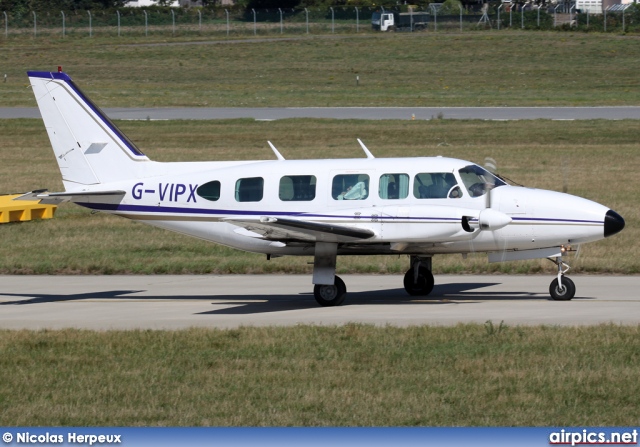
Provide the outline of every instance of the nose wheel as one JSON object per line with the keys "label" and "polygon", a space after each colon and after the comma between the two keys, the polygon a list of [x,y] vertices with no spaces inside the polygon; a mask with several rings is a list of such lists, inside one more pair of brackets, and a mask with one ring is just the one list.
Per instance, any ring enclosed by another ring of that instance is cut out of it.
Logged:
{"label": "nose wheel", "polygon": [[557,278],[552,281],[549,288],[549,292],[553,300],[560,301],[565,301],[570,300],[574,297],[576,289],[574,282],[568,277],[562,276],[560,283]]}
{"label": "nose wheel", "polygon": [[549,292],[552,299],[558,301],[566,301],[570,300],[575,296],[576,288],[574,282],[569,278],[564,275],[571,267],[562,260],[562,256],[559,256],[554,259],[548,258],[557,265],[558,270],[557,277],[550,283]]}

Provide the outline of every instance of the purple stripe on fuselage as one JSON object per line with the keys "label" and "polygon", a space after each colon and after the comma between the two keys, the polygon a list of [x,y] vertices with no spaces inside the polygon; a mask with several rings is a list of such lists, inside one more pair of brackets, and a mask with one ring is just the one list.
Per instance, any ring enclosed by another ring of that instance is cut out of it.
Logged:
{"label": "purple stripe on fuselage", "polygon": [[[314,214],[302,212],[264,211],[230,210],[174,207],[112,204],[85,203],[75,202],[79,205],[88,208],[103,211],[139,212],[144,213],[170,213],[195,215],[197,214],[229,216],[289,216],[294,217],[298,216],[321,218],[339,218],[359,220],[365,222],[372,217],[365,214],[357,217],[353,215],[321,214]],[[431,221],[458,222],[461,220],[457,218],[425,217],[406,217],[384,216],[377,215],[376,218],[380,220],[410,220]]]}

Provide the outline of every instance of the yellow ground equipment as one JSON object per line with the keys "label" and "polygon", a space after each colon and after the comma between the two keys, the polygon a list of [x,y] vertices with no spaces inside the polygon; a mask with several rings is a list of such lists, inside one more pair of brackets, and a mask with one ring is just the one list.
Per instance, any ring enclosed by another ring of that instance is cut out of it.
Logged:
{"label": "yellow ground equipment", "polygon": [[0,195],[0,224],[4,223],[26,221],[37,219],[49,219],[54,217],[57,206],[40,204],[38,200],[12,200],[23,194],[12,194],[10,195]]}

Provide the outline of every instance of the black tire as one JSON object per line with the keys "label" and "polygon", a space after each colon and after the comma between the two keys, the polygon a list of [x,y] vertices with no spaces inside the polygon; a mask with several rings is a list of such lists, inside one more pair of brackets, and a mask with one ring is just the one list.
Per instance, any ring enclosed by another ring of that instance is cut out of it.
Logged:
{"label": "black tire", "polygon": [[337,306],[341,305],[346,297],[346,286],[343,280],[339,277],[335,275],[334,285],[314,285],[314,297],[319,304],[324,307]]}
{"label": "black tire", "polygon": [[563,276],[562,281],[563,288],[559,287],[558,279],[557,278],[552,281],[550,285],[549,292],[553,300],[560,301],[566,301],[570,300],[575,296],[576,288],[574,282],[570,278]]}
{"label": "black tire", "polygon": [[432,272],[425,267],[420,266],[417,282],[414,282],[414,269],[412,268],[407,271],[404,277],[404,287],[408,294],[412,296],[424,296],[428,295],[432,292],[434,285],[434,278]]}

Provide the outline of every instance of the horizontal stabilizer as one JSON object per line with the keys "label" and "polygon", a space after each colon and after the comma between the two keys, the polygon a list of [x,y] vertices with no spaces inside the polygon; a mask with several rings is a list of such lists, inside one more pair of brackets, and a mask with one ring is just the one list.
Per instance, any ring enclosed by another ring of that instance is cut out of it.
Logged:
{"label": "horizontal stabilizer", "polygon": [[338,225],[327,223],[306,221],[295,219],[263,216],[257,219],[239,219],[235,218],[225,219],[229,222],[242,227],[252,232],[260,234],[267,239],[280,241],[287,240],[310,242],[351,242],[355,240],[368,239],[376,235],[372,230],[342,225]]}
{"label": "horizontal stabilizer", "polygon": [[43,204],[58,204],[64,202],[72,202],[93,203],[97,202],[104,203],[119,203],[126,193],[125,191],[117,190],[107,191],[59,192],[49,193],[45,190],[37,190],[21,195],[13,200],[39,200]]}

